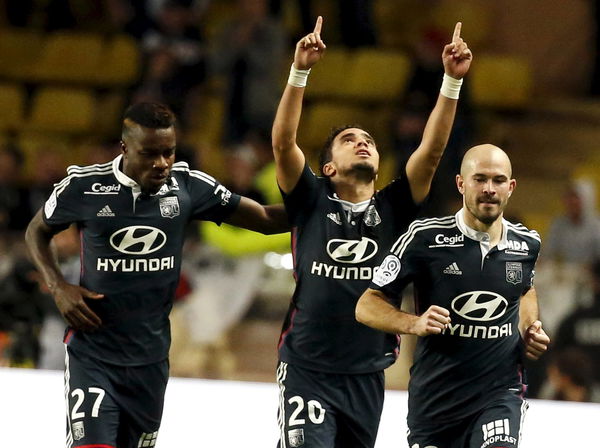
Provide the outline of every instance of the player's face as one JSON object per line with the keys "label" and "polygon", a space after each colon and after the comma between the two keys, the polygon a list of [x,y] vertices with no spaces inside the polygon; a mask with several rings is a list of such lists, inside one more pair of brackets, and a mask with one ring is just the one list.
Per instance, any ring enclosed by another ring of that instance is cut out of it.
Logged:
{"label": "player's face", "polygon": [[469,213],[477,220],[489,226],[501,216],[516,185],[516,181],[510,178],[510,168],[504,159],[492,156],[484,159],[474,160],[465,171],[464,176],[457,175],[457,183],[459,190],[463,195],[464,205]]}
{"label": "player's face", "polygon": [[368,133],[361,129],[357,128],[348,128],[338,134],[335,138],[332,147],[332,163],[338,173],[347,173],[356,172],[363,173],[374,180],[378,171],[379,161],[379,155],[374,140]]}
{"label": "player's face", "polygon": [[176,139],[175,129],[173,127],[162,129],[154,129],[141,126],[134,126],[129,133],[122,145],[123,155],[123,169],[125,174],[137,182],[143,191],[152,194],[157,193],[168,178],[175,159]]}

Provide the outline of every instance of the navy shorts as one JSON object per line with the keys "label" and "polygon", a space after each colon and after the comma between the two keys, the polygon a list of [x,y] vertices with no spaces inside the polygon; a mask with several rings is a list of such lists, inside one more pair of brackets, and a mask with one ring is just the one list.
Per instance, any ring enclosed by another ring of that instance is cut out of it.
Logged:
{"label": "navy shorts", "polygon": [[503,395],[493,400],[482,410],[476,414],[457,423],[433,426],[429,423],[422,425],[409,424],[408,444],[412,448],[517,448],[520,442],[522,425],[528,404],[519,394],[511,391],[507,391]]}
{"label": "navy shorts", "polygon": [[108,364],[75,351],[67,347],[65,366],[65,396],[67,403],[67,448],[90,446],[106,448],[138,448],[155,446],[163,410],[164,397],[168,376],[168,360],[148,365],[131,367]]}
{"label": "navy shorts", "polygon": [[334,374],[308,370],[280,361],[277,371],[277,379],[279,387],[279,402],[278,421],[280,432],[279,448],[301,447],[306,448],[372,448],[375,443],[384,401],[384,371],[364,374]]}

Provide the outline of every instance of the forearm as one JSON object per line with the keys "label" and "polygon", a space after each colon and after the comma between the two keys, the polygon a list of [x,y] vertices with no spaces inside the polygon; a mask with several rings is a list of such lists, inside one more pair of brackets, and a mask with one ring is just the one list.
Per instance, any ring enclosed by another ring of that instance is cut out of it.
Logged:
{"label": "forearm", "polygon": [[50,248],[50,242],[53,236],[51,232],[45,231],[40,222],[42,218],[39,212],[29,225],[25,236],[26,244],[32,260],[51,292],[54,293],[59,286],[66,283],[63,275]]}
{"label": "forearm", "polygon": [[413,198],[417,202],[422,201],[429,192],[430,185],[449,139],[453,124],[457,106],[457,100],[448,98],[440,93],[436,104],[428,119],[420,145],[407,162],[406,170],[413,194]]}
{"label": "forearm", "polygon": [[255,201],[246,197],[242,197],[237,209],[225,222],[232,225],[268,235],[273,234],[287,232],[291,229],[285,209],[282,204],[270,205],[262,205]]}
{"label": "forearm", "polygon": [[355,312],[356,320],[368,326],[388,333],[397,334],[415,334],[415,325],[418,319],[418,316],[406,313],[397,308],[387,301],[385,295],[379,291],[371,289],[367,289],[358,301]]}
{"label": "forearm", "polygon": [[523,336],[529,326],[539,319],[539,310],[537,296],[535,289],[533,287],[524,295],[523,295],[520,301],[519,312],[519,331]]}
{"label": "forearm", "polygon": [[290,151],[296,146],[296,138],[300,120],[302,108],[302,102],[305,88],[301,87],[295,87],[287,83],[277,110],[272,130],[272,143],[274,152],[276,157],[283,152]]}

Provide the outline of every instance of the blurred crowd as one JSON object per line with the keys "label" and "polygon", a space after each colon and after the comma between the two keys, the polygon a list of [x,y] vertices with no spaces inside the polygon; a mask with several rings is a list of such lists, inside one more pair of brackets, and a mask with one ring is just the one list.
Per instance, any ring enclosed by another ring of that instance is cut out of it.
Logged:
{"label": "blurred crowd", "polygon": [[[140,77],[123,91],[123,104],[151,100],[168,104],[180,118],[178,159],[219,178],[229,189],[264,203],[281,202],[272,164],[270,129],[297,38],[313,27],[314,15],[323,13],[318,2],[296,0],[108,0],[88,2],[69,0],[6,0],[2,18],[4,27],[36,29],[48,33],[60,30],[81,30],[103,34],[124,33],[135,38],[142,57]],[[248,316],[281,321],[293,288],[288,235],[260,236],[236,228],[205,223],[190,227],[177,303],[173,313],[172,371],[175,375],[233,377],[237,367],[230,332]],[[118,154],[119,122],[112,123],[113,135],[95,136],[78,141],[77,153],[48,147],[31,157],[16,134],[7,133],[0,141],[0,365],[62,369],[64,353],[61,342],[64,325],[44,284],[27,258],[23,238],[25,228],[72,162],[87,164],[106,162]],[[536,282],[544,326],[553,341],[550,351],[540,364],[530,366],[530,396],[575,401],[600,401],[600,219],[597,214],[594,183],[574,182],[564,193],[564,214],[556,216],[544,237]],[[414,38],[400,49],[411,57],[412,71],[403,94],[387,102],[383,135],[375,135],[386,158],[390,175],[397,174],[419,142],[426,120],[438,93],[443,69],[439,55],[450,35],[434,23],[423,22]],[[465,83],[453,134],[437,174],[424,215],[445,214],[457,208],[454,180],[463,151],[480,136],[469,98],[469,84]],[[330,0],[326,12],[334,12],[336,26],[325,39],[329,45],[351,49],[382,46],[385,41],[375,23],[372,0]],[[79,281],[79,239],[77,229],[70,228],[55,238],[55,252],[68,280]],[[217,129],[206,133],[207,125],[217,121]]]}

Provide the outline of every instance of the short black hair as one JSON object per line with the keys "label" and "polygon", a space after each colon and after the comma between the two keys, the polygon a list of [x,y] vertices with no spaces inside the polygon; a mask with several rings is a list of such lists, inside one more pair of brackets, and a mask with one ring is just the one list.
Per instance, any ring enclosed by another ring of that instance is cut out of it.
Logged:
{"label": "short black hair", "polygon": [[148,128],[157,129],[166,129],[176,125],[176,116],[168,106],[160,103],[145,102],[141,102],[131,105],[125,112],[123,118],[122,134],[125,135],[129,130],[129,126],[126,122],[129,120],[137,124]]}
{"label": "short black hair", "polygon": [[330,162],[332,158],[332,149],[333,143],[335,139],[339,134],[347,129],[351,128],[355,128],[360,129],[366,132],[370,135],[372,134],[362,126],[358,124],[346,124],[332,128],[319,154],[319,167],[321,175],[324,176],[323,168],[326,164]]}

